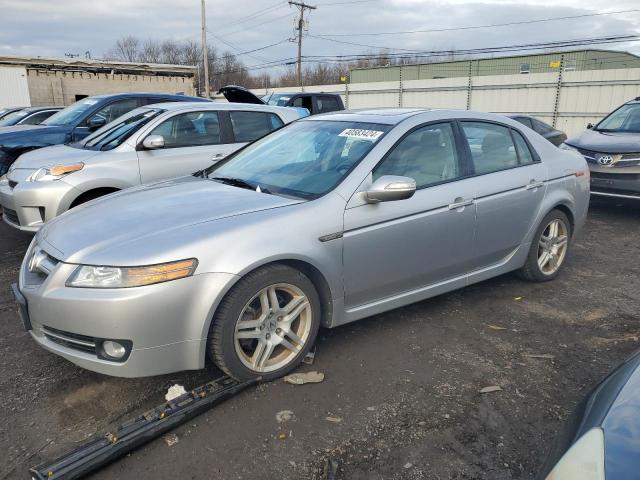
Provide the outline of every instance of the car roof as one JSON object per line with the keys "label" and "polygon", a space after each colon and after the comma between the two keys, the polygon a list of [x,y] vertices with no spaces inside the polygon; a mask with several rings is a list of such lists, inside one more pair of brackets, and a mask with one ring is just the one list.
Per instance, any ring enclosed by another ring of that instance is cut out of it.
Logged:
{"label": "car roof", "polygon": [[356,109],[339,111],[316,115],[309,118],[312,120],[320,120],[327,119],[335,121],[344,121],[385,124],[394,125],[399,123],[406,119],[415,115],[432,111],[432,109],[424,108],[370,108],[366,109]]}
{"label": "car roof", "polygon": [[96,99],[113,98],[134,98],[157,97],[172,98],[189,99],[193,101],[208,101],[207,99],[200,97],[196,97],[179,94],[174,94],[158,92],[121,92],[123,93],[108,94],[104,94],[94,95],[88,98]]}
{"label": "car roof", "polygon": [[60,110],[66,107],[56,106],[40,106],[38,107],[29,107],[22,109],[22,111],[31,112],[36,112],[44,110]]}
{"label": "car roof", "polygon": [[232,103],[226,102],[161,102],[143,106],[139,108],[156,107],[169,111],[186,110],[196,108],[200,110],[204,109],[211,110],[239,110],[243,111],[252,110],[263,111],[280,112],[289,114],[297,110],[290,107],[285,107],[273,106],[262,104]]}

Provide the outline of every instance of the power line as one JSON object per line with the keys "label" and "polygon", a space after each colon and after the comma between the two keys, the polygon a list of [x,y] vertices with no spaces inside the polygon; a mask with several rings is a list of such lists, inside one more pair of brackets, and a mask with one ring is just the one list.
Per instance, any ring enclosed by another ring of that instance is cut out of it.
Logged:
{"label": "power line", "polygon": [[248,28],[249,29],[254,29],[258,27],[262,26],[266,24],[271,23],[284,18],[290,18],[291,16],[291,12],[290,12],[285,15],[277,17],[274,18],[260,23],[248,26],[229,32],[224,32],[225,37],[226,36],[230,36],[237,33],[242,32],[246,32]]}
{"label": "power line", "polygon": [[267,13],[271,13],[284,7],[288,4],[285,0],[282,0],[270,6],[254,12],[246,16],[226,24],[221,31],[223,31],[226,29],[254,19]]}
{"label": "power line", "polygon": [[436,29],[386,32],[349,33],[322,34],[321,37],[366,36],[393,35],[399,35],[421,33],[432,33],[467,30],[500,27],[528,24],[532,24],[546,22],[581,18],[629,13],[640,12],[640,9],[625,10],[587,14],[558,17],[554,17],[542,19],[502,23],[445,28]]}

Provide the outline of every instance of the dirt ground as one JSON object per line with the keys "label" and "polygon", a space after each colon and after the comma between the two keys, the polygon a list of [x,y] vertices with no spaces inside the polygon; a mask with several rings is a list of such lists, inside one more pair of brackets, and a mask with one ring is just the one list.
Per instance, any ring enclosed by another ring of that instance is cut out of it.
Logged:
{"label": "dirt ground", "polygon": [[[323,479],[326,461],[336,462],[338,479],[527,479],[535,477],[555,436],[569,412],[595,382],[639,346],[640,289],[640,205],[599,202],[592,206],[585,232],[576,240],[562,274],[554,283],[530,284],[508,275],[330,331],[320,331],[315,364],[301,369],[325,372],[324,383],[296,387],[277,381],[246,391],[174,432],[180,441],[171,447],[160,438],[96,474],[97,479],[184,478],[231,479]],[[37,347],[20,325],[9,289],[31,237],[1,226],[0,231],[0,478],[29,478],[27,468],[61,453],[128,416],[161,403],[167,387],[176,382],[192,388],[217,374],[212,370],[141,379],[116,379],[85,371]],[[277,413],[288,409],[292,418],[279,424]],[[481,394],[480,388],[499,385],[503,390]]]}

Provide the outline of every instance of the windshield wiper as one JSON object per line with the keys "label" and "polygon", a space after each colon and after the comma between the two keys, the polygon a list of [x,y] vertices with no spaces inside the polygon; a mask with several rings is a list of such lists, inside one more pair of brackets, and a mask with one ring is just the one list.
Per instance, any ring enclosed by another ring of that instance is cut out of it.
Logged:
{"label": "windshield wiper", "polygon": [[[244,180],[239,178],[227,177],[212,177],[211,180],[219,181],[220,182],[229,185],[252,190],[257,191],[258,186],[250,183]],[[259,190],[263,193],[269,193],[269,191],[262,188]]]}

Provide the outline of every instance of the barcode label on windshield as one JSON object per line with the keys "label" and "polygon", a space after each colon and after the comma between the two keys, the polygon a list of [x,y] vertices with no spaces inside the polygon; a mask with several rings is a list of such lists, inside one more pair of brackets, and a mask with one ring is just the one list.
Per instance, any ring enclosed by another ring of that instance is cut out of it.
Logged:
{"label": "barcode label on windshield", "polygon": [[360,129],[344,129],[338,136],[344,137],[361,139],[366,140],[375,141],[384,133],[381,131],[370,130]]}

